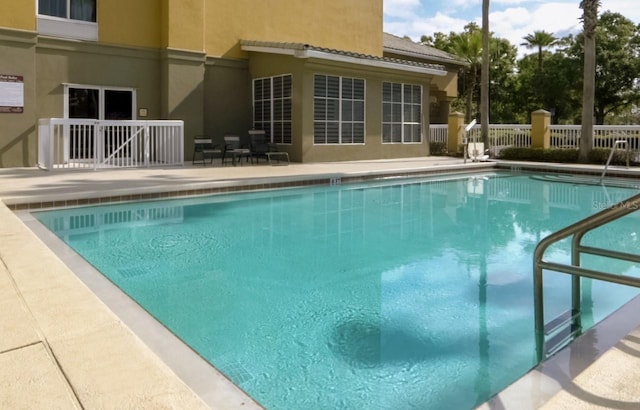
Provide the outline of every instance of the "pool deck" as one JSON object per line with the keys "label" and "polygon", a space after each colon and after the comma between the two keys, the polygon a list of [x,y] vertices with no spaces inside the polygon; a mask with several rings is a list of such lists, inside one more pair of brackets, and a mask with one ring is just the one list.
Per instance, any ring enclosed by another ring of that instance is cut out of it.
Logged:
{"label": "pool deck", "polygon": [[[27,210],[65,206],[216,193],[362,180],[385,176],[402,176],[490,169],[492,163],[464,163],[458,158],[428,157],[411,159],[308,164],[291,164],[286,166],[248,165],[230,167],[189,165],[178,168],[83,171],[74,170],[49,172],[33,168],[0,169],[0,408],[180,408],[251,409],[260,407],[222,375],[202,361],[189,361],[194,352],[182,352],[186,347],[167,342],[166,328],[138,329],[147,326],[138,306],[114,294],[95,295],[95,284],[60,256],[64,249],[52,250],[51,245],[33,232],[38,229]],[[626,306],[601,328],[587,334],[582,343],[579,339],[571,349],[565,349],[481,407],[489,409],[535,409],[638,408],[640,401],[640,322],[637,304]],[[504,163],[517,169],[534,166],[570,172],[599,172],[602,167]],[[613,172],[640,179],[640,169],[611,168]],[[153,334],[157,343],[150,345],[146,341],[145,332]],[[118,313],[123,310],[136,312],[125,320]]]}

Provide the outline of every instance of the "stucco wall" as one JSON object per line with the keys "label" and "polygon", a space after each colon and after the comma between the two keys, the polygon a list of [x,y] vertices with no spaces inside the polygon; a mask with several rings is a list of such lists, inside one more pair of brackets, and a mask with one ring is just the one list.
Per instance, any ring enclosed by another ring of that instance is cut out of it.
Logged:
{"label": "stucco wall", "polygon": [[133,88],[137,90],[137,106],[147,108],[149,120],[161,118],[160,95],[159,88],[160,84],[159,53],[155,50],[100,46],[92,43],[78,43],[52,39],[39,39],[36,61],[38,75],[37,82],[37,118],[63,117],[63,83],[84,85]]}
{"label": "stucco wall", "polygon": [[24,107],[22,113],[0,113],[0,167],[16,167],[34,165],[36,161],[37,146],[36,129],[36,77],[35,50],[36,38],[34,33],[4,30],[0,29],[0,74],[23,77],[23,91]]}
{"label": "stucco wall", "polygon": [[164,32],[163,3],[167,0],[110,0],[97,2],[98,27],[99,31],[98,39],[101,43],[158,48],[162,46],[162,38]]}
{"label": "stucco wall", "polygon": [[222,144],[224,134],[228,133],[240,135],[244,142],[247,137],[247,132],[251,127],[252,122],[251,91],[251,85],[247,62],[209,58],[205,67],[204,114],[204,133],[212,138],[215,143]]}
{"label": "stucco wall", "polygon": [[14,0],[0,0],[0,27],[24,30],[36,30],[36,2],[29,0],[22,0],[18,1]]}
{"label": "stucco wall", "polygon": [[205,21],[205,49],[208,55],[235,58],[246,58],[246,53],[240,50],[238,43],[240,39],[282,42],[295,42],[380,56],[382,55],[382,0],[305,0],[273,0],[267,1],[245,0],[236,0],[232,2],[224,0],[210,0],[206,2]]}
{"label": "stucco wall", "polygon": [[[426,134],[427,130],[426,126],[429,122],[429,114],[428,105],[431,76],[358,66],[352,66],[316,61],[308,61],[305,67],[304,86],[304,98],[305,102],[303,116],[303,162],[315,162],[397,158],[425,156],[429,154]],[[323,74],[344,76],[365,79],[365,145],[313,145],[313,78],[314,74]],[[382,144],[382,82],[396,82],[423,85],[422,119],[423,127],[423,143],[407,144]]]}
{"label": "stucco wall", "polygon": [[[423,137],[423,142],[414,144],[383,144],[381,135],[382,101],[382,83],[386,81],[423,85],[423,124],[428,124],[429,116],[428,106],[430,85],[432,77],[427,75],[314,59],[300,59],[289,56],[275,55],[263,53],[251,53],[250,64],[250,75],[254,78],[285,74],[289,73],[293,75],[292,145],[279,147],[288,152],[292,160],[300,162],[316,162],[411,157],[428,155],[428,145],[427,138]],[[342,76],[364,79],[366,83],[365,96],[365,144],[317,145],[313,143],[314,123],[314,74]],[[427,133],[426,125],[423,129],[423,136]]]}

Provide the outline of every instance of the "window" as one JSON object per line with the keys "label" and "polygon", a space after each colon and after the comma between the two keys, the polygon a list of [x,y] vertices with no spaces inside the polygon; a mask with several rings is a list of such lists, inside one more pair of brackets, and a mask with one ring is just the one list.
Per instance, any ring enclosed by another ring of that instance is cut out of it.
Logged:
{"label": "window", "polygon": [[364,121],[365,81],[360,79],[321,75],[314,75],[314,144],[364,144]]}
{"label": "window", "polygon": [[253,125],[255,129],[264,130],[268,138],[272,143],[285,144],[291,144],[292,140],[292,74],[257,79],[253,79]]}
{"label": "window", "polygon": [[88,40],[97,41],[98,37],[97,14],[96,0],[37,0],[37,11],[38,33],[46,35],[84,40]]}
{"label": "window", "polygon": [[96,22],[96,0],[38,0],[38,14],[74,20],[77,20],[91,22]]}
{"label": "window", "polygon": [[382,99],[383,107],[382,123],[383,143],[418,143],[422,141],[422,126],[421,122],[422,104],[422,90],[421,86],[417,85],[383,82],[383,95]]}

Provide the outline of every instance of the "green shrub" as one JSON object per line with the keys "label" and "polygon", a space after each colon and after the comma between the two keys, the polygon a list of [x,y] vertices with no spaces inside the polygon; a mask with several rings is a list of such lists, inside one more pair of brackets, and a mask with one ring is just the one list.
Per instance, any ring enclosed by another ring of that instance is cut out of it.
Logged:
{"label": "green shrub", "polygon": [[572,149],[553,149],[531,148],[521,148],[509,147],[501,150],[499,157],[502,159],[527,161],[550,162],[556,162],[569,163],[576,162],[578,157],[578,150]]}
{"label": "green shrub", "polygon": [[[605,164],[610,154],[611,149],[599,148],[595,148],[590,151],[588,158],[590,163],[601,164]],[[626,151],[622,151],[618,150],[614,154],[611,160],[610,164],[615,165],[626,165]]]}
{"label": "green shrub", "polygon": [[447,147],[445,143],[441,142],[431,142],[429,143],[430,155],[436,156],[447,155]]}
{"label": "green shrub", "polygon": [[[578,159],[579,150],[569,148],[563,149],[522,148],[508,147],[501,150],[499,157],[500,159],[524,161],[552,162],[561,163],[576,163]],[[609,149],[596,148],[591,150],[588,158],[588,162],[594,164],[605,164],[607,160],[611,150]],[[616,151],[612,157],[611,164],[618,165],[626,165],[626,152],[622,151]]]}

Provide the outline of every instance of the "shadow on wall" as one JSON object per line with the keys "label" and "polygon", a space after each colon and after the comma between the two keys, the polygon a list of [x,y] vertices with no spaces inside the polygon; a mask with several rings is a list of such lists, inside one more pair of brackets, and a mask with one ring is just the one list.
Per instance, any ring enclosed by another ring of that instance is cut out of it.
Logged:
{"label": "shadow on wall", "polygon": [[[0,168],[11,167],[34,166],[37,161],[37,135],[35,132],[36,128],[34,124],[14,139],[8,142],[7,144],[0,146]],[[34,136],[36,146],[34,163],[30,163],[29,156],[30,150],[29,137],[32,133]],[[22,149],[22,154],[21,163],[16,157],[16,161],[11,155],[12,151],[18,150],[21,145]]]}

